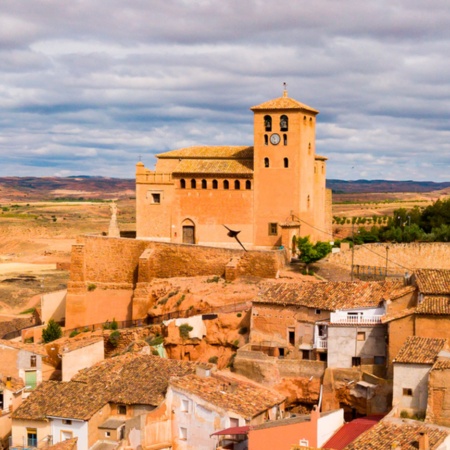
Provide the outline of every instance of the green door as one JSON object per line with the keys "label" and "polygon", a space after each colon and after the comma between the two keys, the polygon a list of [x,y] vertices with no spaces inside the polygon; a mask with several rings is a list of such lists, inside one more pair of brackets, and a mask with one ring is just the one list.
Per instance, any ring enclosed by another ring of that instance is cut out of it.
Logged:
{"label": "green door", "polygon": [[35,371],[26,371],[25,374],[25,384],[28,390],[29,389],[35,389],[37,381],[37,372]]}

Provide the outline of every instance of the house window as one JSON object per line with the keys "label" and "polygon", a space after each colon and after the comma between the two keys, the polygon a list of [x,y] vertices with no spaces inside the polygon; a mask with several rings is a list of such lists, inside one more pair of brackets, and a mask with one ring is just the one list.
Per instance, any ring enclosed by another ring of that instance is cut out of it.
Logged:
{"label": "house window", "polygon": [[110,437],[111,435],[110,431],[106,431],[105,433],[105,437]]}
{"label": "house window", "polygon": [[402,389],[403,393],[403,396],[413,396],[413,390],[410,388],[404,388]]}
{"label": "house window", "polygon": [[212,188],[214,189],[218,189],[218,182],[215,178],[212,182]]}
{"label": "house window", "polygon": [[284,168],[288,168],[289,166],[289,162],[288,158],[284,158]]}
{"label": "house window", "polygon": [[289,343],[292,345],[295,345],[295,331],[289,331],[288,334]]}
{"label": "house window", "polygon": [[32,355],[31,357],[30,355],[30,367],[35,368],[36,366],[36,355]]}
{"label": "house window", "polygon": [[270,163],[269,158],[265,157],[267,158],[264,158],[264,167],[266,168],[270,167]]}
{"label": "house window", "polygon": [[73,433],[70,431],[61,430],[61,441],[63,441],[68,440],[73,438]]}
{"label": "house window", "polygon": [[374,364],[377,365],[385,365],[386,361],[386,357],[384,356],[374,356]]}
{"label": "house window", "polygon": [[311,358],[311,351],[309,350],[302,350],[302,359],[305,360],[310,360]]}
{"label": "house window", "polygon": [[118,404],[117,407],[117,413],[120,415],[126,415],[127,413],[127,406],[123,404]]}
{"label": "house window", "polygon": [[245,189],[247,190],[251,190],[251,182],[250,180],[246,180],[245,185]]}
{"label": "house window", "polygon": [[286,146],[288,142],[287,135],[288,134],[283,134],[283,145]]}
{"label": "house window", "polygon": [[190,184],[191,184],[191,188],[194,189],[196,189],[196,181],[195,179],[191,179]]}
{"label": "house window", "polygon": [[321,310],[319,309],[315,309],[315,313],[316,315],[320,315],[321,314]]}
{"label": "house window", "polygon": [[239,419],[237,418],[230,418],[230,427],[238,427],[239,425]]}
{"label": "house window", "polygon": [[278,227],[277,223],[269,223],[268,228],[268,234],[271,235],[275,236],[278,235]]}
{"label": "house window", "polygon": [[186,187],[186,183],[185,179],[180,179],[180,187],[181,189],[185,189]]}
{"label": "house window", "polygon": [[184,412],[189,412],[189,400],[185,399],[182,399],[181,404],[181,411]]}
{"label": "house window", "polygon": [[228,180],[224,180],[223,183],[223,188],[226,190],[230,189],[229,188],[229,182]]}
{"label": "house window", "polygon": [[280,118],[280,131],[288,131],[288,117],[286,115],[282,115]]}
{"label": "house window", "polygon": [[63,419],[62,422],[64,425],[70,425],[72,424],[72,420],[67,419]]}
{"label": "house window", "polygon": [[202,189],[207,189],[207,181],[204,179],[202,179],[201,184]]}
{"label": "house window", "polygon": [[234,185],[235,190],[240,190],[240,182],[239,180],[235,180]]}
{"label": "house window", "polygon": [[357,331],[357,341],[365,341],[366,339],[366,333],[364,332],[359,331],[358,333]]}
{"label": "house window", "polygon": [[35,389],[37,384],[37,372],[35,371],[26,371],[25,374],[25,384],[27,389]]}
{"label": "house window", "polygon": [[37,447],[37,429],[35,428],[27,428],[27,446],[30,447]]}
{"label": "house window", "polygon": [[180,427],[179,430],[179,436],[181,440],[187,440],[187,428],[183,427]]}
{"label": "house window", "polygon": [[264,123],[265,131],[269,132],[272,131],[272,120],[271,116],[267,115],[265,116],[264,117]]}
{"label": "house window", "polygon": [[152,193],[151,195],[152,199],[152,203],[155,204],[160,204],[161,202],[161,194],[159,193]]}
{"label": "house window", "polygon": [[352,367],[357,367],[361,366],[361,358],[359,357],[352,357]]}

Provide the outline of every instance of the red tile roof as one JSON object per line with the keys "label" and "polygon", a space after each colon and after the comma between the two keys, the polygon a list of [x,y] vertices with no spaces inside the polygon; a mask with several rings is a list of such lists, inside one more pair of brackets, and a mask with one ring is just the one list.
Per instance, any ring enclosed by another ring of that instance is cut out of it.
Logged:
{"label": "red tile roof", "polygon": [[360,418],[356,419],[342,426],[324,445],[324,447],[329,448],[336,450],[341,450],[343,449],[357,438],[363,433],[376,425],[384,416],[366,416],[368,417]]}
{"label": "red tile roof", "polygon": [[420,292],[423,294],[428,294],[441,295],[446,294],[450,295],[450,270],[438,269],[421,269],[414,272],[414,277]]}
{"label": "red tile roof", "polygon": [[417,336],[409,336],[406,340],[393,362],[396,363],[425,364],[433,364],[435,361],[439,352],[443,349],[446,344],[446,339],[429,338]]}
{"label": "red tile roof", "polygon": [[287,96],[287,92],[285,91],[283,96],[265,102],[256,106],[249,108],[252,110],[285,110],[283,109],[292,110],[304,110],[312,112],[317,114],[319,111],[305,104],[299,102]]}
{"label": "red tile roof", "polygon": [[415,313],[425,315],[450,315],[450,297],[432,296],[424,296],[423,300],[417,307]]}

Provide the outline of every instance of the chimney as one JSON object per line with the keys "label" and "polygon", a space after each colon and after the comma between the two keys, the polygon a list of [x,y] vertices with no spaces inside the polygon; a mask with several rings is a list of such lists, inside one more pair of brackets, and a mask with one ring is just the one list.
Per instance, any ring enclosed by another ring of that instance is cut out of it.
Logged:
{"label": "chimney", "polygon": [[5,387],[10,390],[11,390],[12,387],[11,378],[9,375],[6,379],[6,382]]}
{"label": "chimney", "polygon": [[429,437],[426,431],[423,431],[419,433],[419,441],[418,439],[419,446],[419,450],[430,450],[429,439]]}
{"label": "chimney", "polygon": [[393,442],[391,445],[391,450],[401,450],[401,447],[399,443],[397,442]]}

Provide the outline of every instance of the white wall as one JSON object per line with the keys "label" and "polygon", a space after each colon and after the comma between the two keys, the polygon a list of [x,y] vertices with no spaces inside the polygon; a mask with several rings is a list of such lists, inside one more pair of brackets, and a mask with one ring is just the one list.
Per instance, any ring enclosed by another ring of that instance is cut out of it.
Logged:
{"label": "white wall", "polygon": [[104,360],[104,342],[102,338],[99,341],[87,346],[68,352],[62,354],[62,381],[70,381],[73,376],[79,371],[85,368],[88,368],[92,366],[96,363]]}
{"label": "white wall", "polygon": [[72,432],[72,437],[78,437],[77,445],[78,450],[88,450],[88,422],[82,421],[78,421],[72,420],[72,423],[70,425],[62,423],[62,419],[57,418],[51,420],[51,433],[53,437],[53,445],[62,441],[62,431],[68,431]]}
{"label": "white wall", "polygon": [[[407,409],[421,410],[425,411],[427,406],[428,390],[428,375],[432,366],[423,364],[408,364],[394,363],[393,405],[398,405],[399,412],[402,408]],[[403,396],[403,388],[409,388],[413,390],[413,396]]]}
{"label": "white wall", "polygon": [[56,321],[61,321],[65,316],[66,300],[67,290],[62,290],[45,294],[41,296],[41,308],[42,322],[47,324],[50,319],[54,319]]}
{"label": "white wall", "polygon": [[317,446],[320,447],[332,437],[340,427],[342,427],[344,423],[344,409],[340,409],[329,413],[319,418],[318,422],[317,437]]}

